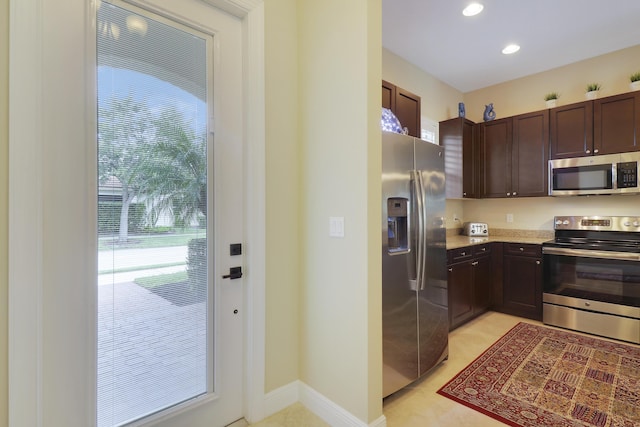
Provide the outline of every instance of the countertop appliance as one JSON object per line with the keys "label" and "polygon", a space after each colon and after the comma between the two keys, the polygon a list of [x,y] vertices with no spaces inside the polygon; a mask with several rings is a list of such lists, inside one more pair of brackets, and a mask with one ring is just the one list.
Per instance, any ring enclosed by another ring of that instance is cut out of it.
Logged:
{"label": "countertop appliance", "polygon": [[635,194],[640,193],[640,187],[638,181],[638,165],[640,161],[640,152],[631,152],[626,153],[594,156],[549,160],[549,195],[556,196],[591,195],[604,194]]}
{"label": "countertop appliance", "polygon": [[604,216],[559,216],[554,218],[555,240],[543,243],[543,323],[640,344],[640,217]]}
{"label": "countertop appliance", "polygon": [[484,223],[472,222],[465,222],[463,225],[463,235],[475,237],[476,236],[489,236],[488,229],[488,224]]}
{"label": "countertop appliance", "polygon": [[385,397],[399,390],[428,372],[448,356],[448,318],[446,252],[445,201],[445,180],[443,148],[413,137],[382,131],[382,240],[383,376],[383,393]]}

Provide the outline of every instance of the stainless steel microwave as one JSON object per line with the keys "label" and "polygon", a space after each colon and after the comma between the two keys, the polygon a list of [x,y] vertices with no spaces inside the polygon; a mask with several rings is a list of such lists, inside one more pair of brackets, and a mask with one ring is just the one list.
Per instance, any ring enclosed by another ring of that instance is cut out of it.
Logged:
{"label": "stainless steel microwave", "polygon": [[590,195],[607,194],[631,194],[640,193],[640,189],[638,185],[638,165],[640,161],[640,152],[631,152],[627,153],[551,160],[549,160],[549,195],[556,196]]}

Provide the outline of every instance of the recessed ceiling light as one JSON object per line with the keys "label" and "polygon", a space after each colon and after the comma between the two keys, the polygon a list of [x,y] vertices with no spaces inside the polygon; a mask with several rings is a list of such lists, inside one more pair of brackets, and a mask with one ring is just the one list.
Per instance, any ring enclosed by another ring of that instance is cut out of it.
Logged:
{"label": "recessed ceiling light", "polygon": [[471,3],[462,12],[464,16],[473,16],[479,14],[483,9],[483,5],[479,3]]}
{"label": "recessed ceiling light", "polygon": [[520,46],[516,44],[511,44],[507,46],[502,50],[503,55],[504,54],[512,54],[520,50]]}

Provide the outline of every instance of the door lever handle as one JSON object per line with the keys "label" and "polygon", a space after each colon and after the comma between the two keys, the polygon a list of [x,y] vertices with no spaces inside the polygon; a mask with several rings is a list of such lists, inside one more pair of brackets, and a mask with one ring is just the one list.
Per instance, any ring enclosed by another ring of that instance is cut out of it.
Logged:
{"label": "door lever handle", "polygon": [[243,274],[242,271],[242,267],[231,267],[229,271],[229,274],[225,275],[222,276],[223,279],[227,279],[227,278],[232,280],[241,278]]}

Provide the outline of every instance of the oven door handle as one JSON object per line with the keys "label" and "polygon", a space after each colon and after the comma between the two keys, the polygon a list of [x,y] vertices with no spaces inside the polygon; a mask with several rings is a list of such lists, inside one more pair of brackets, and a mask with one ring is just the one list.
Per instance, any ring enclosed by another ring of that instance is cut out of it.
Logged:
{"label": "oven door handle", "polygon": [[542,250],[544,254],[554,255],[569,256],[594,258],[627,261],[640,261],[640,254],[636,253],[605,251],[594,250],[576,249],[548,247],[543,247]]}

